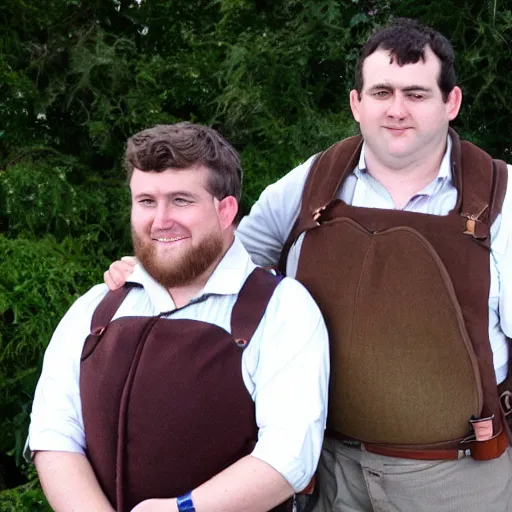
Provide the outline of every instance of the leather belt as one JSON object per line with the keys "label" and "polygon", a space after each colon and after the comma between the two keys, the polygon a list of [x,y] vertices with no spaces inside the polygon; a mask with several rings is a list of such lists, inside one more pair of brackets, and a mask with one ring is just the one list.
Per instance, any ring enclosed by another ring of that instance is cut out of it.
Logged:
{"label": "leather belt", "polygon": [[467,456],[471,456],[477,460],[488,460],[497,458],[503,454],[509,445],[509,441],[507,433],[504,429],[499,435],[494,438],[487,441],[478,442],[472,441],[459,446],[467,446],[467,449],[405,449],[369,443],[363,443],[337,435],[331,436],[338,440],[345,446],[356,449],[363,449],[368,452],[391,457],[420,460],[456,460]]}

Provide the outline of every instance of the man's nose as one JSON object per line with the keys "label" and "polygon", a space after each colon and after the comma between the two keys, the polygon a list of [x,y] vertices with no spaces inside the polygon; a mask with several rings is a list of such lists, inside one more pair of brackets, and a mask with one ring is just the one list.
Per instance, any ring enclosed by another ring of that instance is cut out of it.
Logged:
{"label": "man's nose", "polygon": [[158,204],[156,209],[155,216],[153,222],[153,230],[164,230],[172,228],[175,222],[172,212],[172,207],[168,204],[163,202]]}
{"label": "man's nose", "polygon": [[398,119],[404,119],[407,115],[407,110],[404,97],[401,93],[397,93],[393,95],[393,96],[387,112],[387,116]]}

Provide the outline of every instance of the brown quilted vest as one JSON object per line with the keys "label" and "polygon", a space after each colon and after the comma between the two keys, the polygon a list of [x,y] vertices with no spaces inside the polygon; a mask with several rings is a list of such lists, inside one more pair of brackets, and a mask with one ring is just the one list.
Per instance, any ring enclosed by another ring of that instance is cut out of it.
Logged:
{"label": "brown quilted vest", "polygon": [[128,512],[144,499],[175,497],[195,488],[252,451],[257,438],[254,403],[244,384],[241,371],[242,351],[248,344],[261,320],[279,279],[264,270],[255,269],[242,287],[232,311],[231,334],[218,326],[201,321],[172,318],[172,312],[153,317],[125,317],[110,321],[131,288],[127,287],[107,294],[94,313],[91,332],[83,348],[80,370],[80,389],[88,459],[103,490],[117,512]]}
{"label": "brown quilted vest", "polygon": [[301,210],[281,256],[280,269],[284,272],[289,249],[301,233],[305,233],[301,249],[296,278],[307,287],[322,311],[330,334],[331,354],[331,373],[328,432],[339,437],[359,440],[369,445],[419,449],[472,448],[473,434],[469,418],[492,418],[492,437],[501,439],[504,426],[488,334],[488,302],[490,282],[490,227],[501,209],[507,182],[507,168],[504,162],[497,161],[469,142],[461,142],[454,131],[450,129],[453,145],[451,158],[454,182],[459,193],[456,207],[446,216],[351,206],[335,198],[337,191],[358,163],[362,142],[361,137],[353,137],[336,144],[318,156],[312,166],[303,192]]}

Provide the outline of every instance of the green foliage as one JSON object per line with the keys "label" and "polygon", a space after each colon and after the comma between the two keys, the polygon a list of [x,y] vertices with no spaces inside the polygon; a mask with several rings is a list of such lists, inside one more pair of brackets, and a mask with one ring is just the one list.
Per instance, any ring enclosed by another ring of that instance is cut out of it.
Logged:
{"label": "green foliage", "polygon": [[[130,251],[127,190],[120,165],[126,137],[153,124],[187,120],[210,124],[219,129],[240,151],[245,171],[244,208],[246,212],[264,187],[313,154],[357,130],[348,107],[348,94],[353,84],[353,69],[362,44],[373,30],[393,16],[415,17],[448,35],[456,50],[458,76],[464,92],[463,109],[455,125],[462,135],[478,143],[494,155],[510,160],[511,75],[512,6],[503,0],[309,0],[55,0],[51,2],[1,1],[0,6],[0,251],[0,453],[13,453],[19,462],[34,388],[44,351],[55,325],[74,299],[100,279],[109,262]],[[0,494],[0,510],[45,510],[39,489],[32,483],[20,490]]]}
{"label": "green foliage", "polygon": [[102,278],[101,269],[106,269],[111,259],[99,255],[94,249],[96,238],[86,234],[80,237],[66,238],[60,243],[48,234],[32,240],[22,238],[10,239],[0,235],[0,251],[3,256],[0,264],[0,370],[0,453],[15,449],[16,460],[20,461],[22,448],[27,429],[28,414],[35,384],[40,368],[43,353],[60,318],[74,300]]}
{"label": "green foliage", "polygon": [[24,237],[40,239],[43,234],[50,234],[60,242],[67,237],[87,237],[91,244],[96,244],[95,252],[111,255],[130,249],[129,234],[129,200],[128,187],[121,180],[103,179],[97,175],[89,173],[73,158],[52,155],[43,159],[34,160],[26,159],[10,167],[0,175],[0,229],[9,237]]}
{"label": "green foliage", "polygon": [[0,492],[0,512],[52,512],[52,509],[47,502],[40,487],[36,481],[34,481],[11,490]]}

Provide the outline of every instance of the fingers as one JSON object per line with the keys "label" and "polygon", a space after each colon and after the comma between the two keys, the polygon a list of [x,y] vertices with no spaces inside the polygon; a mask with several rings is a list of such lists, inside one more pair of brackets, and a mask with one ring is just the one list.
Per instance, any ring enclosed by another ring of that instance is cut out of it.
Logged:
{"label": "fingers", "polygon": [[123,256],[121,259],[121,261],[126,262],[132,265],[133,268],[138,262],[137,258],[134,256]]}
{"label": "fingers", "polygon": [[112,263],[109,268],[104,274],[104,280],[110,290],[114,291],[124,285],[128,278],[132,273],[137,261],[136,257],[128,256],[122,258],[119,260]]}

